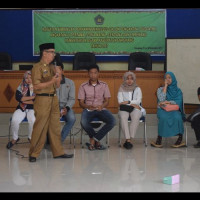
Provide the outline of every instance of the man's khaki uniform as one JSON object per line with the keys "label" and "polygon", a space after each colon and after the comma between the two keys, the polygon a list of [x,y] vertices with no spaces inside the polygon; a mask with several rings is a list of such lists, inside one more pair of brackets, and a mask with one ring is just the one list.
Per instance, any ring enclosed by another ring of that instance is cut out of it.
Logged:
{"label": "man's khaki uniform", "polygon": [[[36,119],[33,128],[31,143],[29,152],[29,156],[35,157],[37,158],[42,150],[46,141],[47,137],[47,132],[48,132],[51,149],[54,157],[59,156],[64,154],[64,150],[61,143],[61,127],[59,118],[60,118],[59,104],[57,96],[40,96],[37,94],[56,94],[56,88],[54,84],[44,89],[34,90],[36,97],[34,103],[34,110]],[[45,64],[41,61],[35,64],[32,70],[32,81],[34,85],[37,84],[46,82],[50,81],[55,74],[54,70],[52,65]]]}

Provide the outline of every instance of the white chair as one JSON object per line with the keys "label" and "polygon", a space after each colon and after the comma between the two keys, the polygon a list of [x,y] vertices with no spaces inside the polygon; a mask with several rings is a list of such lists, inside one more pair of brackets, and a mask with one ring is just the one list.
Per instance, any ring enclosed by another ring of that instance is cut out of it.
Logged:
{"label": "white chair", "polygon": [[[147,146],[147,141],[146,126],[146,118],[147,117],[143,116],[140,118],[140,122],[144,124],[144,142],[146,148]],[[121,148],[121,131],[122,133],[121,128],[121,124],[119,119],[119,133],[118,144]],[[129,117],[128,120],[128,122],[131,122],[131,117]]]}
{"label": "white chair", "polygon": [[[104,122],[100,120],[96,117],[89,123],[93,124],[94,129],[95,129],[101,126]],[[84,147],[83,136],[85,131],[83,130],[85,129],[81,128],[81,139],[80,143],[82,146],[83,149]],[[109,131],[106,135],[106,142],[108,149],[109,147]],[[84,134],[87,135],[87,133]]]}

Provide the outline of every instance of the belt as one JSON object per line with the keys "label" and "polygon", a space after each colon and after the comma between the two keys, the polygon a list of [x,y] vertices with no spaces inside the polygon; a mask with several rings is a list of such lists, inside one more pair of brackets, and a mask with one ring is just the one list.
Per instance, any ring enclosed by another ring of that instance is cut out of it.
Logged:
{"label": "belt", "polygon": [[55,94],[50,94],[46,93],[42,93],[40,94],[35,94],[38,96],[45,96],[52,97],[57,95]]}

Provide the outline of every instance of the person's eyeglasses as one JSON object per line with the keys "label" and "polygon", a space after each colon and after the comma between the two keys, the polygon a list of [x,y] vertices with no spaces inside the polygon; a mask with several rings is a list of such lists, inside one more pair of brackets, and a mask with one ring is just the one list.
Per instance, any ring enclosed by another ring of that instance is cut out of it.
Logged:
{"label": "person's eyeglasses", "polygon": [[55,56],[56,54],[56,52],[54,51],[50,51],[46,50],[45,52],[54,54]]}

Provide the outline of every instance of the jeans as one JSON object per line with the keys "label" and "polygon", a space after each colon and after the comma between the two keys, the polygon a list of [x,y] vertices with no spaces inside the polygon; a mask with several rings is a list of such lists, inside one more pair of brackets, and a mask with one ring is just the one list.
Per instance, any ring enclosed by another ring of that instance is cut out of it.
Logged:
{"label": "jeans", "polygon": [[66,122],[64,126],[63,127],[61,134],[61,141],[64,142],[64,141],[70,132],[76,120],[74,112],[71,108],[64,117]]}
{"label": "jeans", "polygon": [[200,115],[199,115],[195,117],[194,117],[193,121],[191,123],[191,127],[194,129],[197,142],[198,141],[200,141]]}
{"label": "jeans", "polygon": [[[95,140],[100,141],[116,124],[116,120],[113,116],[111,112],[107,110],[97,111],[89,111],[86,109],[84,109],[82,113],[81,120],[81,125],[82,127],[89,136],[90,138],[94,138]],[[96,132],[92,126],[90,122],[95,118],[96,116],[97,118],[105,123],[102,128],[101,128]]]}

